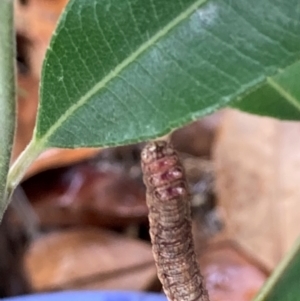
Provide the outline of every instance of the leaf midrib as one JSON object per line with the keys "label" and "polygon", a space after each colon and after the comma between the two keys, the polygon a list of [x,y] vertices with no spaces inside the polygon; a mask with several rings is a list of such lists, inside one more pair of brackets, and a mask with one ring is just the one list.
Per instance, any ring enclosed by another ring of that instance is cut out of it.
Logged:
{"label": "leaf midrib", "polygon": [[300,111],[300,103],[295,99],[293,95],[292,95],[282,87],[279,83],[275,81],[270,77],[268,77],[267,80],[268,84],[276,91],[294,107],[299,111]]}
{"label": "leaf midrib", "polygon": [[[198,0],[175,18],[143,44],[128,57],[124,60],[113,70],[100,81],[96,84],[72,106],[68,109],[61,116],[42,136],[38,137],[37,132],[37,126],[35,129],[34,139],[36,144],[40,145],[40,147],[46,147],[48,139],[54,134],[57,129],[61,127],[64,122],[78,109],[88,102],[89,99],[100,90],[105,87],[106,84],[116,77],[129,65],[137,59],[140,55],[146,51],[169,32],[195,12],[198,8],[210,0]],[[262,81],[253,85],[251,91],[255,90],[259,87],[266,83],[268,84],[288,101],[292,105],[300,111],[300,105],[295,98],[280,85],[271,78],[283,71],[278,69],[278,72],[274,72],[273,76],[265,76]],[[239,95],[241,99],[245,97],[245,95],[249,94],[249,91],[245,91]],[[220,108],[224,106],[224,103],[223,106],[216,106]],[[286,69],[289,66],[285,66]]]}
{"label": "leaf midrib", "polygon": [[40,144],[47,145],[47,141],[64,122],[78,109],[84,105],[87,101],[91,97],[98,91],[105,87],[105,85],[113,79],[117,77],[121,72],[124,69],[133,62],[143,53],[147,50],[159,40],[164,37],[167,33],[173,29],[179,24],[185,20],[197,10],[201,6],[209,0],[197,0],[194,4],[189,7],[170,22],[166,26],[160,30],[123,61],[113,70],[100,81],[96,84],[84,95],[61,116],[49,129],[40,139],[36,137]]}

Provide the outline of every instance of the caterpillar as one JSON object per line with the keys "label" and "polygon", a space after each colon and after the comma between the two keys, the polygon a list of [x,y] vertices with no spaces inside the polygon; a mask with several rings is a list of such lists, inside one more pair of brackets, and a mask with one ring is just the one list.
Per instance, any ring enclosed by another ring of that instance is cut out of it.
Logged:
{"label": "caterpillar", "polygon": [[162,283],[163,289],[169,301],[209,301],[208,294],[204,286],[203,277],[201,276],[195,252],[191,229],[190,198],[186,179],[184,169],[179,159],[178,155],[171,144],[165,141],[154,141],[148,143],[141,152],[141,162],[143,173],[143,179],[147,189],[146,196],[147,205],[149,209],[149,214],[150,234],[152,245],[152,249],[157,269],[158,277]]}

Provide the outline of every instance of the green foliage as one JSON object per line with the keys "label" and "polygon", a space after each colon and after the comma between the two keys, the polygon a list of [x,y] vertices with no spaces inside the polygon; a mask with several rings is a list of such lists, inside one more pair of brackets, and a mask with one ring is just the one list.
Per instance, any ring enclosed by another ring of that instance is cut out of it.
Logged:
{"label": "green foliage", "polygon": [[[211,113],[220,108],[231,106],[253,113],[291,120],[300,120],[300,7],[300,0],[105,0],[70,0],[54,35],[44,63],[40,95],[41,101],[33,140],[11,169],[8,178],[7,195],[11,194],[32,161],[47,147],[67,147],[119,145],[157,137],[200,117]],[[288,256],[255,301],[299,300],[298,286],[300,275],[299,268],[300,264],[299,245]],[[8,166],[11,143],[11,133],[7,137],[1,133],[0,163],[0,192],[2,193]],[[3,114],[5,105],[0,104],[0,120],[2,128],[8,125],[10,113]],[[6,66],[4,53],[0,48],[0,68]],[[0,0],[0,6],[12,2],[8,0]],[[0,9],[0,23],[4,19]],[[12,133],[11,122],[7,130]],[[0,69],[0,85],[2,78]],[[4,213],[1,207],[0,215]]]}
{"label": "green foliage", "polygon": [[299,284],[300,274],[299,270],[300,264],[300,238],[298,240],[292,249],[278,266],[254,301],[283,301],[281,300],[290,301],[297,301],[300,299],[299,288]]}
{"label": "green foliage", "polygon": [[[15,80],[15,49],[14,34],[13,11],[13,2],[10,0],[1,0],[0,3],[0,212],[4,212],[7,206],[8,201],[5,195],[5,190],[11,155],[14,136],[15,122],[15,93],[16,89]],[[1,220],[1,213],[0,215],[0,222]]]}
{"label": "green foliage", "polygon": [[[36,133],[36,142],[46,147],[50,146],[67,147],[115,145],[144,140],[162,135],[175,128],[236,101],[234,105],[246,110],[289,119],[300,119],[299,107],[300,93],[289,86],[294,75],[292,71],[300,59],[300,12],[298,0],[279,0],[275,1],[247,0],[232,1],[216,0],[190,0],[180,1],[150,0],[101,0],[71,0],[59,24],[46,57],[43,72],[41,90],[41,100]],[[281,110],[275,109],[278,104]]]}
{"label": "green foliage", "polygon": [[300,87],[299,83],[300,73],[300,60],[298,62],[288,67],[284,71],[280,70],[278,74],[272,78],[268,78],[266,84],[244,98],[240,101],[233,102],[230,106],[258,115],[266,115],[288,120],[299,120],[300,114]]}

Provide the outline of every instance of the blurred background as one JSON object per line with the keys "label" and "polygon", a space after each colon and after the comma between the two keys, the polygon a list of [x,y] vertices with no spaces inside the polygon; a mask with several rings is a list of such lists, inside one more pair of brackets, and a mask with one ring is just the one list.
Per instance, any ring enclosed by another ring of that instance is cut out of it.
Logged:
{"label": "blurred background", "polygon": [[[42,154],[29,169],[21,185],[17,188],[0,228],[0,297],[5,297],[35,293],[71,290],[96,290],[160,292],[161,286],[157,278],[148,232],[147,209],[140,165],[140,153],[143,143],[121,147],[102,149],[51,149]],[[225,110],[193,123],[172,133],[171,140],[180,154],[187,172],[192,198],[193,233],[199,260],[212,301],[248,301],[255,295],[276,265],[291,246],[299,233],[298,221],[300,217],[298,184],[300,173],[300,124],[291,122],[282,122],[272,119],[253,116],[232,110]],[[38,88],[43,59],[53,31],[67,0],[16,0],[15,11],[18,75],[18,125],[12,161],[19,155],[31,138],[38,104]]]}

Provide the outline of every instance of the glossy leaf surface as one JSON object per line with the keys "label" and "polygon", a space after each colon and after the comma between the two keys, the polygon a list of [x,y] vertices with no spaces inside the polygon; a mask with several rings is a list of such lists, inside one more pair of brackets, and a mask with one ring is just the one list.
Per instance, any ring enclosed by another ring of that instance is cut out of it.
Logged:
{"label": "glossy leaf surface", "polygon": [[[299,68],[293,71],[287,68],[300,61],[300,4],[298,0],[278,0],[274,1],[248,0],[188,0],[182,1],[150,0],[101,0],[71,0],[61,19],[46,57],[43,72],[41,90],[41,102],[35,138],[39,145],[64,147],[95,146],[123,144],[159,136],[190,121],[214,111],[237,100],[243,101],[235,104],[250,111],[291,119],[299,119],[299,91],[286,91]],[[280,111],[274,108],[279,103]]]}
{"label": "glossy leaf surface", "polygon": [[300,60],[298,62],[290,66],[283,71],[279,70],[278,74],[272,78],[268,78],[266,84],[259,88],[255,91],[239,101],[233,102],[232,107],[240,109],[253,114],[262,115],[266,115],[277,118],[289,120],[299,120],[300,116],[300,88],[299,84],[300,72]]}

